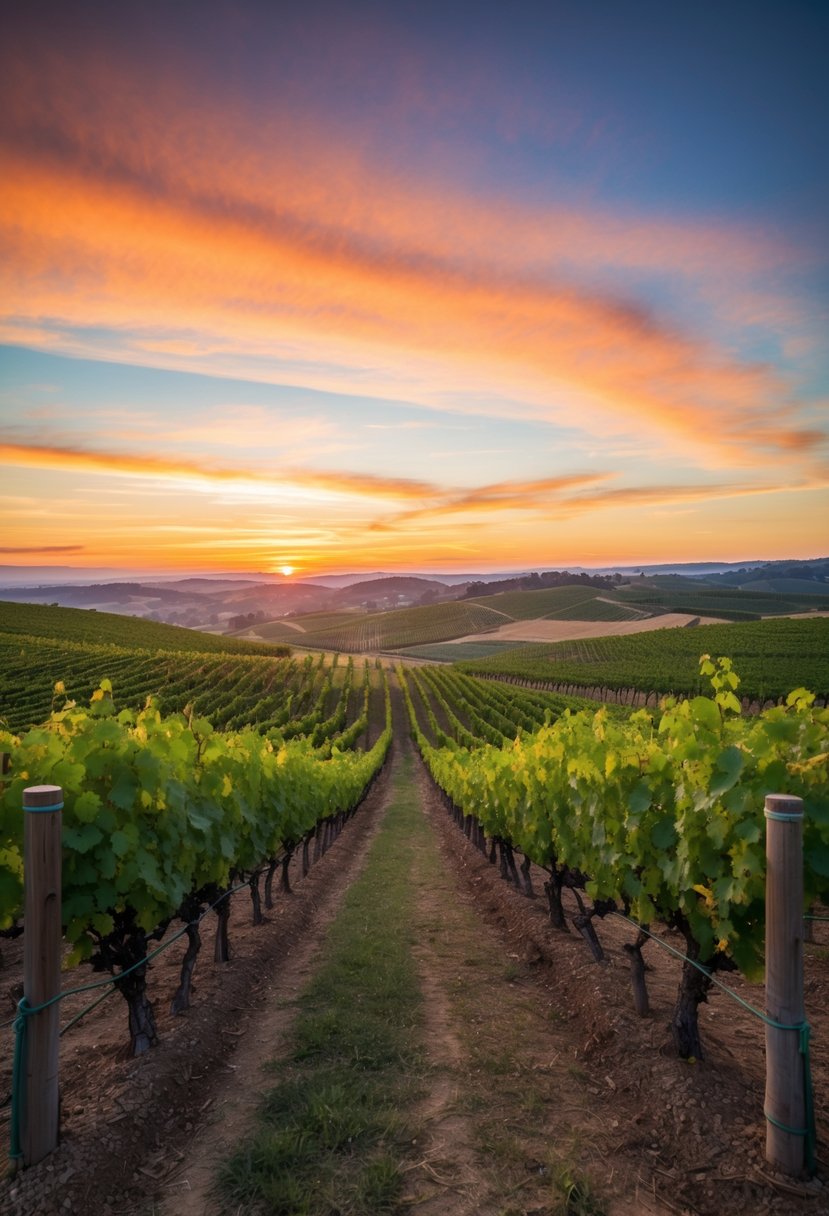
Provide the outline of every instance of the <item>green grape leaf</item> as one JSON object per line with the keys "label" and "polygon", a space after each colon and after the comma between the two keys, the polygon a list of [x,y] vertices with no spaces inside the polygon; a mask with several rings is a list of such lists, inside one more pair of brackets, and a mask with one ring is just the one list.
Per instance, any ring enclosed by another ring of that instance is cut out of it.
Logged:
{"label": "green grape leaf", "polygon": [[104,838],[103,834],[95,824],[87,824],[82,827],[75,828],[71,827],[64,827],[62,834],[62,842],[64,846],[75,850],[81,853],[85,853],[96,846]]}
{"label": "green grape leaf", "polygon": [[74,798],[72,802],[72,812],[81,822],[90,823],[97,818],[98,811],[101,806],[101,799],[95,792],[87,791]]}
{"label": "green grape leaf", "polygon": [[109,793],[109,801],[121,810],[128,811],[132,809],[138,790],[138,783],[133,772],[124,765],[114,770],[114,780]]}
{"label": "green grape leaf", "polygon": [[715,701],[705,697],[695,697],[690,702],[690,708],[694,721],[712,731],[719,732],[722,724],[719,707]]}
{"label": "green grape leaf", "polygon": [[125,856],[130,850],[132,846],[132,842],[127,834],[122,830],[116,830],[111,837],[111,845],[114,855],[119,858]]}
{"label": "green grape leaf", "polygon": [[755,843],[761,838],[762,830],[760,823],[758,821],[750,819],[744,819],[736,824],[733,830],[736,837],[749,843]]}
{"label": "green grape leaf", "polygon": [[631,814],[636,815],[641,815],[648,809],[651,804],[652,796],[651,790],[646,782],[640,780],[634,788],[629,796],[627,805]]}
{"label": "green grape leaf", "polygon": [[655,824],[650,831],[651,840],[657,849],[666,850],[672,847],[676,842],[678,838],[675,821],[669,816],[665,816]]}

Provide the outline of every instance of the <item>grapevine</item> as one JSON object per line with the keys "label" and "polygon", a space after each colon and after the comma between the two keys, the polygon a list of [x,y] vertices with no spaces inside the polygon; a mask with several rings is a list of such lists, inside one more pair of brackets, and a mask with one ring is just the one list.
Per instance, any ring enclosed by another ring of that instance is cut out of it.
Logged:
{"label": "grapevine", "polygon": [[[657,920],[684,933],[688,955],[712,970],[736,965],[750,979],[762,970],[765,875],[763,803],[766,793],[783,792],[803,798],[805,815],[805,887],[807,901],[829,898],[829,710],[814,708],[814,695],[800,688],[790,694],[784,706],[770,708],[754,718],[742,717],[736,694],[739,681],[728,659],[711,660],[704,655],[700,673],[711,681],[712,696],[664,700],[658,711],[639,710],[626,720],[611,717],[605,709],[563,713],[556,721],[500,747],[484,744],[473,749],[433,747],[421,732],[408,701],[412,729],[433,778],[464,816],[475,816],[488,838],[505,842],[551,873],[551,912],[562,883],[583,889],[594,908],[580,907],[586,922],[616,906],[644,925]],[[674,1027],[680,1054],[700,1055],[695,1006],[706,992],[696,968],[687,966]]]}

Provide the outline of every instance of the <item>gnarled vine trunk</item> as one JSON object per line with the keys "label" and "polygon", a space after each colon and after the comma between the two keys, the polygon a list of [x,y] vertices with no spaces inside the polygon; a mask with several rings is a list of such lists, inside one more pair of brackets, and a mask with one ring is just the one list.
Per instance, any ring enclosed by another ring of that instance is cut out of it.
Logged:
{"label": "gnarled vine trunk", "polygon": [[182,962],[179,986],[171,1002],[170,1011],[174,1016],[181,1013],[190,1008],[190,996],[192,984],[192,976],[201,946],[201,939],[198,921],[192,921],[186,925],[186,933],[188,940],[188,945]]}

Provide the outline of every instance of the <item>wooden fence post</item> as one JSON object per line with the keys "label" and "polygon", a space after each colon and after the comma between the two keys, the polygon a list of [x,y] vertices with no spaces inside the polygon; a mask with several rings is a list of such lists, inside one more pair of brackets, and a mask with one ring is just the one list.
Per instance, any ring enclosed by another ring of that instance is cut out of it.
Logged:
{"label": "wooden fence post", "polygon": [[766,1157],[770,1164],[791,1176],[803,1175],[806,1160],[807,1126],[804,1060],[800,1050],[800,1035],[797,1030],[805,1021],[803,991],[803,857],[802,849],[803,805],[800,798],[769,794],[765,800],[767,873],[766,886],[766,1015],[786,1029],[766,1024],[766,1079],[765,1112],[767,1120]]}
{"label": "wooden fence post", "polygon": [[[61,834],[63,795],[61,787],[42,785],[26,788],[23,793],[24,829],[24,996],[31,1007],[40,1005],[60,993],[61,951]],[[33,1165],[57,1147],[59,1139],[58,1059],[59,1053],[59,1001],[39,1013],[29,1015],[26,1026],[24,1089],[21,1116],[21,1144],[24,1165]]]}

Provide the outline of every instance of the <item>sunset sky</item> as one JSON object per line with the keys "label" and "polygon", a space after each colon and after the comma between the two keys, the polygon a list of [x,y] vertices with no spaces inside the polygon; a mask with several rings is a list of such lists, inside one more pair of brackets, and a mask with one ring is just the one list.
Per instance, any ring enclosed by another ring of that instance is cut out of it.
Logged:
{"label": "sunset sky", "polygon": [[224,571],[495,570],[680,561],[824,556],[829,550],[829,388],[827,381],[829,6],[820,0],[567,0],[510,3],[223,2],[27,2],[5,11],[0,67],[0,563]]}

